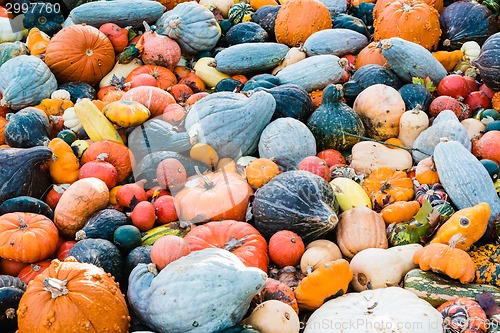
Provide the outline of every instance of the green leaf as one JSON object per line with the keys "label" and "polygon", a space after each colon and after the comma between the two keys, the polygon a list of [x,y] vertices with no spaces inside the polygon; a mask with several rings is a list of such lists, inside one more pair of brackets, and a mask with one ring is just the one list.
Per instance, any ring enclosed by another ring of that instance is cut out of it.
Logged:
{"label": "green leaf", "polygon": [[418,77],[412,77],[412,83],[414,84],[418,84],[424,86],[428,92],[429,91],[431,93],[435,91],[436,89],[431,79],[427,76],[425,79]]}
{"label": "green leaf", "polygon": [[414,219],[424,224],[429,222],[429,217],[433,211],[433,207],[431,205],[428,200],[424,199],[421,207],[417,213],[414,217]]}

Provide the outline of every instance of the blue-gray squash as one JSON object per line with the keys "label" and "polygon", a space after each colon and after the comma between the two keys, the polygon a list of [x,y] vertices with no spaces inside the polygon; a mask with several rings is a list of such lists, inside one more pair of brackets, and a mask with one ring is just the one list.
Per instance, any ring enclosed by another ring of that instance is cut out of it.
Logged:
{"label": "blue-gray squash", "polygon": [[146,325],[158,333],[176,332],[191,333],[198,333],[217,332],[239,324],[247,312],[252,298],[264,288],[267,280],[267,274],[259,269],[245,266],[237,256],[226,250],[217,248],[209,248],[193,252],[171,263],[158,273],[154,264],[138,264],[132,271],[129,277],[127,296],[131,308]]}
{"label": "blue-gray squash", "polygon": [[350,29],[336,28],[334,29],[327,29],[316,32],[307,38],[303,46],[308,56],[327,54],[332,54],[340,57],[349,54],[356,54],[369,43],[368,39],[365,35]]}
{"label": "blue-gray squash", "polygon": [[306,90],[299,86],[294,84],[286,84],[282,85],[279,85],[272,88],[256,87],[256,91],[262,90],[271,94],[276,99],[276,109],[272,119],[275,119],[285,117],[290,117],[305,122],[313,112],[314,108],[310,97]]}
{"label": "blue-gray squash", "polygon": [[200,100],[192,106],[185,120],[185,127],[189,134],[195,141],[206,143],[215,149],[220,157],[229,157],[234,159],[240,156],[249,155],[256,151],[260,135],[264,129],[269,123],[275,111],[276,103],[272,95],[263,91],[252,92],[249,97],[242,93],[224,92],[214,93]]}
{"label": "blue-gray squash", "polygon": [[47,65],[39,57],[28,55],[20,55],[5,62],[0,68],[0,92],[2,95],[0,102],[0,106],[5,106],[15,110],[19,110],[25,107],[39,104],[41,100],[50,97],[51,93],[57,89],[57,81]]}
{"label": "blue-gray squash", "polygon": [[253,22],[242,22],[231,27],[225,35],[225,40],[229,45],[233,45],[247,43],[267,42],[269,38],[267,31],[262,27],[258,24]]}
{"label": "blue-gray squash", "polygon": [[179,3],[175,8],[166,12],[156,21],[157,33],[167,36],[177,41],[182,50],[183,54],[195,55],[204,51],[209,51],[213,49],[217,43],[221,34],[216,20],[212,12],[207,8],[194,1],[187,2]]}
{"label": "blue-gray squash", "polygon": [[264,130],[261,135],[258,147],[259,151],[259,156],[263,158],[273,159],[279,165],[287,169],[296,169],[301,160],[306,157],[316,155],[316,141],[313,135],[306,125],[300,121],[293,118],[286,117],[277,119],[270,123]]}

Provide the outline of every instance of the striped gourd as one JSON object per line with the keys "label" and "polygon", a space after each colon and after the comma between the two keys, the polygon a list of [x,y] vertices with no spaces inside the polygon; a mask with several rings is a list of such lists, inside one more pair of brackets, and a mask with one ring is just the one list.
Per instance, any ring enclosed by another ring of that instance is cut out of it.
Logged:
{"label": "striped gourd", "polygon": [[152,245],[160,238],[167,235],[183,237],[188,233],[190,229],[173,228],[169,225],[162,225],[149,230],[142,235],[141,241],[141,245]]}
{"label": "striped gourd", "polygon": [[344,69],[347,64],[345,60],[333,55],[315,55],[307,58],[286,67],[277,73],[277,76],[282,84],[296,84],[302,87],[309,92],[316,90],[325,88],[329,83],[337,83],[341,78],[344,72]]}
{"label": "striped gourd", "polygon": [[397,37],[382,40],[377,44],[377,48],[380,48],[382,53],[390,67],[404,82],[411,83],[413,77],[425,78],[428,76],[436,86],[447,75],[447,71],[439,61],[434,57],[430,51],[417,44]]}
{"label": "striped gourd", "polygon": [[459,209],[470,207],[478,204],[483,201],[490,205],[491,213],[485,238],[490,240],[499,238],[500,234],[496,231],[500,214],[500,199],[497,194],[491,178],[488,172],[472,153],[460,143],[456,141],[445,141],[437,144],[434,150],[434,160],[439,176],[441,183],[455,206]]}
{"label": "striped gourd", "polygon": [[272,69],[278,65],[285,57],[289,49],[287,45],[276,43],[245,43],[228,47],[215,55],[216,69],[220,72],[231,75],[238,74],[262,73]]}

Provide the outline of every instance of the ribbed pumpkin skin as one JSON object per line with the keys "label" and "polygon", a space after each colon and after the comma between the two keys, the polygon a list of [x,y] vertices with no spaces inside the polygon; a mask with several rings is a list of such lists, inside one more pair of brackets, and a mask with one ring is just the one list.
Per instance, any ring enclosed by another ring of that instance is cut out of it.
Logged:
{"label": "ribbed pumpkin skin", "polygon": [[261,135],[258,147],[259,149],[259,156],[265,158],[274,158],[281,165],[290,169],[295,169],[303,158],[316,155],[316,140],[311,132],[304,123],[295,119],[287,117],[277,119],[269,124],[264,130]]}
{"label": "ribbed pumpkin skin", "polygon": [[365,135],[365,128],[358,114],[350,107],[342,102],[342,85],[328,85],[323,91],[322,103],[320,107],[316,109],[307,122],[307,125],[316,138],[318,151],[329,149],[343,150],[351,148],[355,144],[361,140],[357,137],[349,136],[349,134],[353,134],[362,136]]}
{"label": "ribbed pumpkin skin", "polygon": [[83,25],[73,25],[63,29],[54,36],[47,47],[45,57],[45,62],[60,82],[77,81],[85,82],[95,86],[114,66],[115,62],[115,55],[113,47],[109,39],[95,27]]}
{"label": "ribbed pumpkin skin", "polygon": [[417,44],[398,37],[381,40],[376,46],[381,49],[382,54],[386,59],[391,69],[406,83],[412,83],[412,77],[426,78],[428,75],[433,82],[437,86],[442,79],[447,75],[447,71],[439,61],[425,48]]}
{"label": "ribbed pumpkin skin", "polygon": [[216,150],[220,158],[225,157],[235,158],[241,156],[252,154],[257,148],[260,135],[271,119],[276,107],[276,103],[272,95],[263,91],[254,92],[249,98],[242,94],[230,92],[222,92],[212,94],[195,103],[186,117],[185,126],[189,133],[197,136],[199,142],[207,143]]}
{"label": "ribbed pumpkin skin", "polygon": [[455,206],[459,209],[470,207],[478,204],[483,201],[490,205],[491,212],[488,224],[488,229],[483,237],[488,240],[498,240],[500,236],[498,225],[498,219],[500,215],[500,199],[497,194],[489,173],[476,158],[461,144],[456,141],[448,141],[437,144],[434,150],[434,160],[439,176],[441,183]]}
{"label": "ribbed pumpkin skin", "polygon": [[39,104],[44,99],[50,97],[51,93],[57,89],[57,82],[55,77],[45,63],[37,57],[26,55],[20,55],[5,62],[0,68],[0,92],[3,97],[0,101],[0,105],[8,107],[14,110],[19,110],[25,107]]}
{"label": "ribbed pumpkin skin", "polygon": [[492,12],[485,6],[476,2],[460,1],[458,2],[453,2],[444,9],[440,16],[440,22],[442,29],[441,43],[444,49],[449,51],[460,49],[463,44],[468,41],[475,41],[481,46],[488,37],[498,32],[497,20]]}
{"label": "ribbed pumpkin skin", "polygon": [[318,31],[332,28],[332,22],[328,8],[323,4],[316,0],[291,0],[282,5],[276,18],[275,27],[276,42],[285,44],[291,47],[298,45],[296,44],[304,43],[309,36]]}
{"label": "ribbed pumpkin skin", "polygon": [[[138,264],[130,274],[127,296],[131,307],[138,316],[157,333],[178,332],[203,333],[210,332],[217,332],[233,326],[239,323],[248,310],[252,298],[264,288],[268,276],[258,268],[247,267],[233,254],[222,249],[214,248],[209,248],[194,252],[173,262],[156,274],[149,271],[147,264]],[[192,281],[196,281],[197,289],[190,288]],[[192,308],[195,303],[197,311],[186,311]]]}
{"label": "ribbed pumpkin skin", "polygon": [[[393,2],[390,0],[379,0],[375,2],[375,7],[373,8],[373,12],[372,14],[374,19],[376,19],[380,12],[384,10],[387,6],[391,4]],[[443,8],[444,5],[443,0],[423,0],[423,2],[430,6],[434,8],[440,13],[442,12]]]}
{"label": "ribbed pumpkin skin", "polygon": [[495,34],[488,38],[482,47],[480,53],[478,57],[472,61],[473,65],[479,69],[480,76],[483,82],[490,88],[496,90],[500,90],[500,56],[499,58],[500,50],[500,32]]}
{"label": "ribbed pumpkin skin", "polygon": [[156,22],[157,33],[165,35],[177,41],[182,50],[183,54],[196,54],[203,51],[209,51],[215,46],[220,37],[220,33],[217,22],[212,13],[205,7],[194,1],[184,2],[179,4],[173,9],[164,13]]}
{"label": "ribbed pumpkin skin", "polygon": [[332,54],[340,57],[347,54],[356,54],[368,44],[368,39],[362,34],[353,30],[340,28],[336,28],[334,29],[327,29],[316,32],[309,37],[308,37],[303,46],[308,56],[324,54]]}
{"label": "ribbed pumpkin skin", "polygon": [[381,10],[374,22],[374,40],[377,41],[393,37],[399,37],[418,44],[429,50],[434,50],[437,48],[441,34],[438,11],[420,0],[397,0],[392,2]]}
{"label": "ribbed pumpkin skin", "polygon": [[[19,332],[38,332],[42,333],[71,331],[95,333],[100,332],[128,332],[130,318],[128,310],[123,294],[119,291],[118,284],[101,269],[93,265],[76,262],[54,260],[49,267],[32,281],[20,301],[18,313]],[[45,278],[52,278],[62,281],[67,281],[66,286],[68,293],[55,298],[51,297],[51,292],[46,290],[44,284]],[[90,327],[85,328],[85,323],[89,323]]]}

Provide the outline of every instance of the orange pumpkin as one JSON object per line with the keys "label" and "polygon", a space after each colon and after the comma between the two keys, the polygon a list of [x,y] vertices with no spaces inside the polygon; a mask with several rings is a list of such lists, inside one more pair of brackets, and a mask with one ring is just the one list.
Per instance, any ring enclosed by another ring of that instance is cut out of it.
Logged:
{"label": "orange pumpkin", "polygon": [[131,101],[135,101],[140,103],[150,110],[151,114],[151,118],[161,115],[167,106],[171,104],[175,104],[176,102],[173,96],[169,93],[161,88],[148,86],[139,86],[141,87],[136,87],[129,90],[121,97],[121,100]]}
{"label": "orange pumpkin", "polygon": [[52,160],[48,162],[49,172],[55,184],[71,184],[78,180],[79,176],[80,164],[78,158],[74,154],[70,145],[62,139],[56,137],[49,142],[48,147],[52,150],[53,154]]}
{"label": "orange pumpkin", "polygon": [[292,47],[305,42],[306,39],[315,32],[332,28],[332,20],[328,9],[322,2],[315,0],[287,0],[281,7],[278,12],[275,23],[275,30],[276,42],[284,44]]}
{"label": "orange pumpkin", "polygon": [[363,187],[365,191],[370,197],[373,203],[374,207],[383,207],[391,203],[398,201],[407,201],[412,199],[414,195],[413,183],[404,171],[396,171],[387,167],[383,167],[373,171],[363,182]]}
{"label": "orange pumpkin", "polygon": [[69,258],[62,262],[54,259],[48,268],[30,283],[20,301],[17,313],[18,319],[19,332],[35,332],[39,333],[60,332],[67,332],[69,328],[74,327],[75,331],[112,332],[128,332],[130,319],[124,296],[120,291],[118,283],[102,269],[92,264],[76,262],[75,258]]}
{"label": "orange pumpkin", "polygon": [[13,260],[3,259],[0,258],[0,274],[10,275],[13,276],[17,276],[23,268],[24,268],[29,265],[29,264],[16,261]]}
{"label": "orange pumpkin", "polygon": [[152,261],[157,267],[160,270],[167,266],[170,263],[182,257],[187,255],[191,252],[189,245],[186,240],[178,236],[171,235],[167,235],[161,237],[152,245],[150,256]]}
{"label": "orange pumpkin", "polygon": [[321,90],[316,90],[309,93],[309,98],[310,96],[313,106],[314,110],[316,110],[322,103],[322,97],[323,91]]}
{"label": "orange pumpkin", "polygon": [[439,178],[438,173],[434,164],[432,157],[427,157],[418,163],[415,169],[415,177],[420,184],[427,184],[431,185],[432,184],[439,183]]}
{"label": "orange pumpkin", "polygon": [[280,173],[279,167],[276,163],[269,159],[264,158],[260,158],[251,162],[246,166],[245,171],[247,180],[250,185],[255,188],[259,188],[263,186]]}
{"label": "orange pumpkin", "polygon": [[[375,2],[375,6],[373,9],[373,16],[374,20],[377,17],[381,10],[382,10],[390,4],[393,0],[379,0],[375,1],[372,2]],[[440,14],[443,9],[444,5],[444,4],[443,0],[423,0],[423,2],[436,9]]]}
{"label": "orange pumpkin", "polygon": [[384,221],[388,225],[394,223],[406,222],[409,221],[416,215],[420,208],[420,204],[416,201],[397,201],[383,208],[380,213]]}
{"label": "orange pumpkin", "polygon": [[5,214],[0,217],[0,257],[7,259],[28,263],[36,262],[48,258],[56,250],[59,237],[57,228],[51,220],[43,215],[31,213],[15,212]]}
{"label": "orange pumpkin", "polygon": [[47,268],[48,268],[50,264],[50,260],[44,260],[26,266],[19,272],[17,276],[23,281],[26,283],[28,283],[41,273]]}
{"label": "orange pumpkin", "polygon": [[373,23],[374,29],[374,40],[377,41],[394,37],[398,37],[418,44],[429,50],[434,50],[437,48],[441,34],[438,11],[421,0],[395,0],[380,8]]}
{"label": "orange pumpkin", "polygon": [[269,254],[272,261],[280,267],[290,266],[294,266],[300,263],[301,258],[305,251],[305,247],[303,242],[301,238],[295,233],[291,231],[287,230],[282,230],[277,232],[270,238],[269,243]]}
{"label": "orange pumpkin", "polygon": [[54,35],[47,46],[45,54],[45,62],[49,67],[59,81],[64,82],[72,81],[85,82],[94,85],[98,84],[105,75],[111,71],[115,64],[115,54],[113,46],[104,33],[100,32],[97,28],[86,25],[73,25],[64,28]]}
{"label": "orange pumpkin", "polygon": [[132,82],[138,76],[142,74],[146,74],[153,77],[156,81],[159,88],[166,90],[170,87],[177,83],[177,79],[174,73],[169,69],[165,67],[152,65],[144,65],[137,67],[130,72],[125,79],[125,83]]}
{"label": "orange pumpkin", "polygon": [[280,4],[277,1],[273,0],[250,0],[250,6],[255,10],[256,10],[264,6],[276,6]]}
{"label": "orange pumpkin", "polygon": [[375,64],[386,67],[390,67],[389,66],[385,58],[381,53],[381,49],[376,47],[377,42],[371,42],[359,52],[356,58],[355,63],[355,68],[358,69],[366,65],[371,64]]}
{"label": "orange pumpkin", "polygon": [[35,27],[32,27],[29,31],[27,38],[26,43],[31,55],[38,56],[44,54],[47,46],[50,42],[50,37],[46,34]]}
{"label": "orange pumpkin", "polygon": [[282,282],[272,278],[268,278],[266,284],[264,288],[260,293],[256,295],[252,301],[254,303],[257,305],[269,300],[277,300],[289,305],[294,309],[297,314],[299,314],[299,309],[297,301],[295,295],[293,291],[289,286]]}
{"label": "orange pumpkin", "polygon": [[191,177],[184,188],[175,196],[180,208],[179,220],[183,221],[202,222],[213,221],[231,219],[229,220],[245,221],[245,218],[250,196],[253,195],[253,191],[249,184],[237,173],[227,172],[217,172],[201,175],[201,174]]}
{"label": "orange pumpkin", "polygon": [[40,109],[44,111],[47,116],[62,116],[65,110],[70,107],[72,107],[75,105],[69,99],[53,98],[46,98],[48,99],[44,99],[37,105],[35,107]]}

